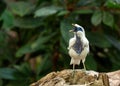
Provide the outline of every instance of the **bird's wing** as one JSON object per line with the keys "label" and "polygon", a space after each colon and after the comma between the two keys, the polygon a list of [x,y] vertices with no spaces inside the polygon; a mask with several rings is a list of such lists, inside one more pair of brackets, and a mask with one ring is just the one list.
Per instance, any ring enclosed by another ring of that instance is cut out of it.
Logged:
{"label": "bird's wing", "polygon": [[89,54],[89,42],[87,38],[85,37],[81,39],[82,43],[83,41],[82,46],[83,49],[82,52],[85,48]]}
{"label": "bird's wing", "polygon": [[84,48],[85,46],[88,50],[89,53],[89,42],[86,38],[86,41],[84,45]]}
{"label": "bird's wing", "polygon": [[69,43],[68,50],[72,48],[71,47],[75,44],[75,40],[77,40],[75,38],[71,38],[69,41]]}
{"label": "bird's wing", "polygon": [[77,54],[80,54],[82,52],[83,48],[83,44],[81,40],[79,39],[81,38],[77,38],[73,46],[73,48]]}

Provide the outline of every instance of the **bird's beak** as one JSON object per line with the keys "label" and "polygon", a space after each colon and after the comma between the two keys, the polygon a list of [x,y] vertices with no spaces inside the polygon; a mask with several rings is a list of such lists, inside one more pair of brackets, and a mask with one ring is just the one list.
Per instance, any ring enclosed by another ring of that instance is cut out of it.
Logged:
{"label": "bird's beak", "polygon": [[75,24],[72,24],[72,26],[75,26]]}
{"label": "bird's beak", "polygon": [[69,30],[69,32],[74,32],[74,30]]}
{"label": "bird's beak", "polygon": [[[74,30],[69,30],[69,32],[74,32]],[[71,25],[75,27],[75,24],[73,24]]]}

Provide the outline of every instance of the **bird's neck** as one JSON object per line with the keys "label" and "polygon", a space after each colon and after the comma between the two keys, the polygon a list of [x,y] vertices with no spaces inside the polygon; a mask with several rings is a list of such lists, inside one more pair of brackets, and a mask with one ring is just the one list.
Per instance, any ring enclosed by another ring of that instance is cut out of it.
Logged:
{"label": "bird's neck", "polygon": [[86,36],[83,34],[79,34],[75,33],[74,35],[75,39],[76,37],[79,38],[84,38]]}

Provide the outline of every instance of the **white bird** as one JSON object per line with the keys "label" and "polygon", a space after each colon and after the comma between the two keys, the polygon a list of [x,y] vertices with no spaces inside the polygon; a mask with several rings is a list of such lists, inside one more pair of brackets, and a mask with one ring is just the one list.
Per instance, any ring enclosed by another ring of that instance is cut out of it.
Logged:
{"label": "white bird", "polygon": [[71,24],[75,27],[74,28],[73,30],[70,30],[70,32],[74,32],[74,37],[70,38],[69,42],[68,51],[69,49],[69,54],[71,58],[70,66],[71,65],[73,65],[73,72],[75,68],[75,65],[79,65],[81,61],[82,61],[84,69],[85,70],[86,70],[85,63],[84,63],[86,59],[86,57],[89,52],[89,42],[86,37],[85,35],[85,31],[83,27],[77,24]]}

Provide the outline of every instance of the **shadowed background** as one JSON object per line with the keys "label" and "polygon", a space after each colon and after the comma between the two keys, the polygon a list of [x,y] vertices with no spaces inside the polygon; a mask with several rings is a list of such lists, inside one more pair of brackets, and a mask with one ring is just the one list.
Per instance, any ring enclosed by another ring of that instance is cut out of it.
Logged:
{"label": "shadowed background", "polygon": [[[73,34],[69,33],[69,30],[73,28],[71,24],[76,23],[84,27],[86,32],[86,35],[90,43],[90,52],[86,59],[85,63],[88,70],[93,70],[101,72],[108,72],[120,69],[120,0],[0,0],[0,86],[27,86],[32,83],[36,81],[48,73],[52,71],[57,71],[65,69],[69,69],[73,67],[69,65],[70,63],[70,58],[68,54],[68,50],[67,50],[69,38],[73,36]],[[82,64],[76,68],[83,68]]]}

